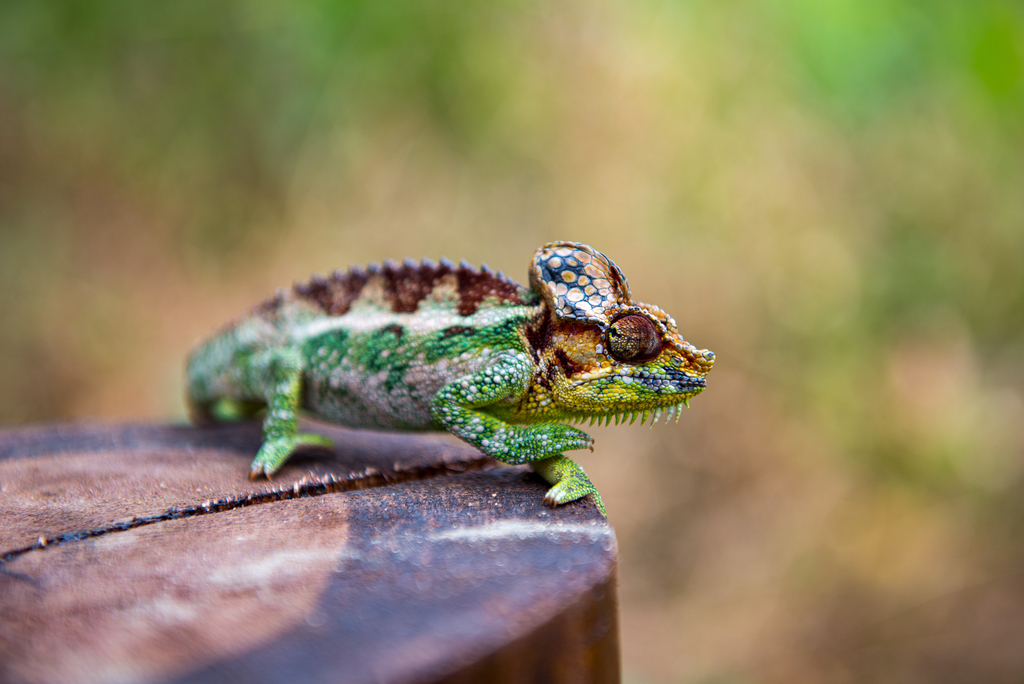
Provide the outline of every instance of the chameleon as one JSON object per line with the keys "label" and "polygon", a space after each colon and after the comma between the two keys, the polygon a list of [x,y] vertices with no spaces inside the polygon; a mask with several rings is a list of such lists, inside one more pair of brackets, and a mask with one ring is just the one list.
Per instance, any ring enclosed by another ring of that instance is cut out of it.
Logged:
{"label": "chameleon", "polygon": [[550,485],[543,502],[552,507],[590,496],[605,516],[602,498],[582,468],[563,452],[593,448],[593,438],[574,424],[656,420],[665,412],[678,420],[679,409],[702,390],[716,357],[712,351],[697,349],[682,337],[673,318],[658,307],[634,301],[624,275],[612,260],[587,244],[554,241],[537,249],[530,264],[528,288],[489,268],[426,259],[355,266],[278,290],[273,296],[193,349],[186,364],[186,401],[195,422],[251,418],[263,411],[263,441],[251,465],[250,478],[271,477],[296,450],[306,445],[331,447],[328,438],[297,430],[297,415],[303,411],[323,420],[352,427],[391,430],[445,430],[504,464],[528,464]]}

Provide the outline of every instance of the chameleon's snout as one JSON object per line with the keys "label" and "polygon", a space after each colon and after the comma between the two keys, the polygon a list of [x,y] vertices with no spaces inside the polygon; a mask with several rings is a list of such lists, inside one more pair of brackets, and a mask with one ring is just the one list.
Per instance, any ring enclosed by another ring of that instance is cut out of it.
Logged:
{"label": "chameleon's snout", "polygon": [[694,370],[702,375],[706,375],[713,367],[716,357],[715,353],[707,349],[699,350],[694,347],[687,342],[681,341],[675,347],[679,355],[673,361],[678,365],[687,366]]}
{"label": "chameleon's snout", "polygon": [[690,362],[699,369],[701,373],[706,374],[711,370],[714,364],[716,356],[712,351],[704,349],[706,350],[694,350]]}

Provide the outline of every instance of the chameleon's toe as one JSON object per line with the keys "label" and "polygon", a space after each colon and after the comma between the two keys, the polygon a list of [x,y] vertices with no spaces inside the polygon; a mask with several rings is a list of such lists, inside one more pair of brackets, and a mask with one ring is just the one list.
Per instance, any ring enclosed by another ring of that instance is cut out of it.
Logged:
{"label": "chameleon's toe", "polygon": [[592,484],[589,490],[582,494],[576,489],[569,484],[563,481],[548,489],[548,493],[544,497],[544,505],[550,508],[552,508],[588,497],[592,498],[604,517],[608,517],[608,513],[604,508],[604,503],[597,491]]}
{"label": "chameleon's toe", "polygon": [[269,480],[273,471],[267,473],[265,464],[255,459],[250,468],[249,479],[255,481],[265,476]]}
{"label": "chameleon's toe", "polygon": [[554,507],[580,499],[586,496],[591,495],[602,514],[606,516],[606,511],[600,495],[583,470],[579,465],[564,456],[558,455],[531,464],[535,471],[553,485],[545,495],[544,503],[550,507]]}
{"label": "chameleon's toe", "polygon": [[565,424],[552,424],[545,426],[536,426],[531,429],[535,439],[540,440],[542,446],[552,452],[559,452],[584,449],[593,450],[594,438],[582,430]]}
{"label": "chameleon's toe", "polygon": [[591,485],[588,491],[581,493],[565,482],[562,482],[550,488],[544,498],[544,504],[551,508],[583,498],[587,496],[591,496],[594,502],[605,517],[607,517],[607,513],[599,492]]}
{"label": "chameleon's toe", "polygon": [[279,437],[265,440],[258,452],[251,466],[250,473],[250,479],[254,480],[264,476],[269,479],[297,449],[303,446],[317,446],[330,448],[334,445],[328,438],[312,433],[299,433],[294,435]]}

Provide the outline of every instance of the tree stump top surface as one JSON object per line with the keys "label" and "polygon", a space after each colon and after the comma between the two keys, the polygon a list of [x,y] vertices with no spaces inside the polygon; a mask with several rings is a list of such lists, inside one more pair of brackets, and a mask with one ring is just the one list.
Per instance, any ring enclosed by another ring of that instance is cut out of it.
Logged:
{"label": "tree stump top surface", "polygon": [[501,468],[472,448],[433,437],[369,432],[314,426],[335,441],[334,450],[311,450],[294,456],[273,481],[248,481],[248,464],[261,441],[258,424],[213,427],[56,425],[0,431],[0,679],[6,681],[218,681],[244,678],[252,682],[307,681],[384,682],[483,681],[618,681],[614,586],[615,541],[613,532],[590,501],[551,510],[543,506],[544,482],[524,468]]}

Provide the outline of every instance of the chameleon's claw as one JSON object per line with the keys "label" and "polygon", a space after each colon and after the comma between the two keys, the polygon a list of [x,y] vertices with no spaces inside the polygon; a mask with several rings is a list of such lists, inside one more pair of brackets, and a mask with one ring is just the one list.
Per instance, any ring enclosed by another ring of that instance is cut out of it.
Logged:
{"label": "chameleon's claw", "polygon": [[562,482],[548,490],[543,501],[546,506],[550,508],[555,508],[560,505],[584,498],[589,495],[603,515],[607,518],[607,513],[600,495],[595,488],[589,494],[582,496],[574,496],[568,492],[567,488]]}
{"label": "chameleon's claw", "polygon": [[249,480],[254,481],[259,479],[265,475],[268,480],[271,479],[271,475],[265,473],[264,469],[263,464],[254,462],[251,467],[249,475]]}
{"label": "chameleon's claw", "polygon": [[571,500],[569,498],[563,483],[559,483],[549,489],[546,493],[543,500],[544,504],[550,508],[554,508]]}
{"label": "chameleon's claw", "polygon": [[332,448],[333,444],[330,439],[314,433],[299,433],[265,440],[251,466],[249,478],[254,481],[264,475],[268,480],[278,470],[294,451],[303,446],[316,446],[328,448]]}

